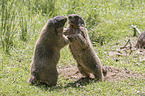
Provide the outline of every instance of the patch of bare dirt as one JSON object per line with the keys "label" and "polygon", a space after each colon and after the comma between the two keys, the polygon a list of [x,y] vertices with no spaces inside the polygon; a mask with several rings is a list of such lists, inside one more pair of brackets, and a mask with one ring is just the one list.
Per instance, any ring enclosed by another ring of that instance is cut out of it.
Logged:
{"label": "patch of bare dirt", "polygon": [[108,73],[106,77],[105,76],[105,80],[116,81],[120,80],[121,79],[127,79],[134,78],[135,79],[136,78],[141,79],[145,79],[145,73],[143,74],[141,74],[137,72],[129,71],[125,68],[123,69],[119,69],[115,67],[111,66],[113,67],[108,67]]}
{"label": "patch of bare dirt", "polygon": [[111,58],[112,56],[115,61],[116,59],[116,62],[122,59],[122,57],[129,57],[130,56],[134,58],[135,59],[139,59],[137,58],[141,57],[140,60],[141,61],[145,61],[145,57],[144,59],[145,55],[145,49],[138,49],[134,48],[130,49],[128,45],[126,48],[120,49],[122,48],[115,50],[117,51],[109,51],[108,53]]}
{"label": "patch of bare dirt", "polygon": [[134,48],[135,49],[131,48],[133,49],[125,48],[123,49],[117,49],[116,51],[112,51],[108,52],[109,54],[109,56],[123,56],[121,57],[126,56],[130,56],[132,54],[138,54],[144,56],[145,56],[145,49],[138,49],[138,50]]}
{"label": "patch of bare dirt", "polygon": [[[109,65],[107,74],[104,79],[108,81],[117,81],[121,79],[128,79],[132,78],[145,79],[145,73],[141,74],[140,74],[136,72],[129,71],[126,69],[119,69],[115,67],[111,66],[110,67]],[[58,69],[60,77],[61,76],[63,76],[67,79],[71,79],[75,81],[77,80],[81,81],[83,80],[84,81],[88,78],[84,79],[82,74],[81,74],[76,66],[74,66],[72,67],[62,69]],[[94,79],[94,77],[91,73],[90,79]],[[81,77],[81,80],[80,79]]]}
{"label": "patch of bare dirt", "polygon": [[[67,79],[65,80],[71,80],[75,82],[71,83],[70,83],[65,86],[67,87],[71,86],[75,87],[82,86],[85,84],[90,83],[90,79],[91,81],[95,81],[95,79],[93,75],[91,74],[90,78],[85,78],[79,71],[77,67],[78,66],[67,66],[64,68],[58,69],[59,75],[60,76],[65,76],[63,77]],[[139,79],[144,79],[145,81],[145,73],[141,73],[130,71],[125,68],[117,68],[113,66],[108,66],[108,70],[107,74],[104,79],[105,81],[109,81],[116,82],[120,80],[127,79],[132,79],[130,78]],[[139,55],[143,57],[145,56],[145,49],[139,49],[137,50],[129,46],[124,46],[126,47],[120,48],[120,49],[113,52],[108,52],[109,54],[109,56],[111,56],[117,59],[114,60],[118,61],[121,59],[119,58],[118,57],[130,56],[132,54],[133,57],[136,58],[138,58],[135,56]],[[145,61],[145,59],[141,59],[141,61]],[[139,67],[139,64],[138,65]]]}

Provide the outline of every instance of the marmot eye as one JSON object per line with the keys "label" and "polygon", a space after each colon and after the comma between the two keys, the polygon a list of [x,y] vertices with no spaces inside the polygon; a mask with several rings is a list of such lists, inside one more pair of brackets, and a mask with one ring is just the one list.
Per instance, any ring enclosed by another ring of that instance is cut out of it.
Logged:
{"label": "marmot eye", "polygon": [[63,19],[59,21],[63,22],[65,20]]}
{"label": "marmot eye", "polygon": [[73,17],[70,16],[67,18],[71,19]]}

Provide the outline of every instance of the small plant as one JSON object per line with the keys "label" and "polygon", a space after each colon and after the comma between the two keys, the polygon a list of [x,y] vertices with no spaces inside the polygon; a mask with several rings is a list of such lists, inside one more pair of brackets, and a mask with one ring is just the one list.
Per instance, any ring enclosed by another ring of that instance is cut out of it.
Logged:
{"label": "small plant", "polygon": [[27,39],[27,22],[26,17],[22,15],[20,19],[20,23],[21,33],[20,38],[24,41],[28,40]]}
{"label": "small plant", "polygon": [[12,1],[13,2],[8,2],[4,0],[2,2],[2,10],[1,15],[2,13],[1,26],[1,37],[0,35],[2,47],[4,52],[9,53],[9,51],[11,47],[12,45],[13,47],[13,41],[15,33],[17,29],[15,21],[16,16],[12,14],[16,14],[14,10],[12,9],[15,7],[12,7],[14,2]]}
{"label": "small plant", "polygon": [[[57,11],[55,7],[55,4],[56,0],[40,0],[38,1],[33,0],[29,1],[28,7],[29,5],[29,10],[32,9],[34,13],[42,12],[40,13],[44,14],[49,14],[50,17],[53,17],[57,15]],[[27,3],[26,1],[25,3]]]}

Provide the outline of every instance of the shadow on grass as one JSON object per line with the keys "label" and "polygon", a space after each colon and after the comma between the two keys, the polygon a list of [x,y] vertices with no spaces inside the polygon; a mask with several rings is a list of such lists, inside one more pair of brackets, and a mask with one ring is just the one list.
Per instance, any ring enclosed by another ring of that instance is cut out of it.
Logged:
{"label": "shadow on grass", "polygon": [[62,86],[56,86],[50,87],[45,84],[41,84],[36,86],[42,90],[49,91],[49,92],[54,91],[58,89],[64,89],[69,87],[78,88],[85,86],[89,84],[97,81],[98,80],[96,80],[92,78],[81,78],[76,81],[72,83],[69,83],[64,86],[60,85]]}
{"label": "shadow on grass", "polygon": [[76,81],[73,83],[68,83],[64,88],[72,87],[76,88],[80,87],[85,86],[93,82],[94,82],[98,81],[92,78],[80,78],[80,79]]}

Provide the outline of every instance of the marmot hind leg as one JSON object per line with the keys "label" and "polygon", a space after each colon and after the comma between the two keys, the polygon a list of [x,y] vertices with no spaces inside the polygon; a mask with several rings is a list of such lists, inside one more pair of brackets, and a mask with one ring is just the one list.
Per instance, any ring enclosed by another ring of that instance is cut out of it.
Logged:
{"label": "marmot hind leg", "polygon": [[77,66],[81,74],[85,76],[87,78],[91,77],[90,76],[90,73],[83,67],[78,63],[77,62]]}
{"label": "marmot hind leg", "polygon": [[[77,66],[81,74],[88,78],[90,77],[90,72],[89,74],[88,70],[83,67],[78,63]],[[107,66],[103,67],[102,66],[102,71],[104,76],[103,77],[107,75],[108,70]],[[96,77],[98,77],[97,75]]]}
{"label": "marmot hind leg", "polygon": [[28,81],[30,84],[34,85],[38,85],[40,83],[38,79],[35,77],[37,76],[31,75]]}
{"label": "marmot hind leg", "polygon": [[56,67],[51,67],[51,69],[47,71],[45,69],[45,72],[41,74],[39,74],[41,79],[40,83],[41,81],[41,84],[45,83],[44,84],[50,87],[52,86],[56,86],[58,78],[58,73]]}
{"label": "marmot hind leg", "polygon": [[94,67],[88,69],[91,70],[91,71],[95,77],[96,80],[103,81],[104,79],[103,71],[101,67],[102,66],[97,65],[99,66],[97,67],[98,66]]}

